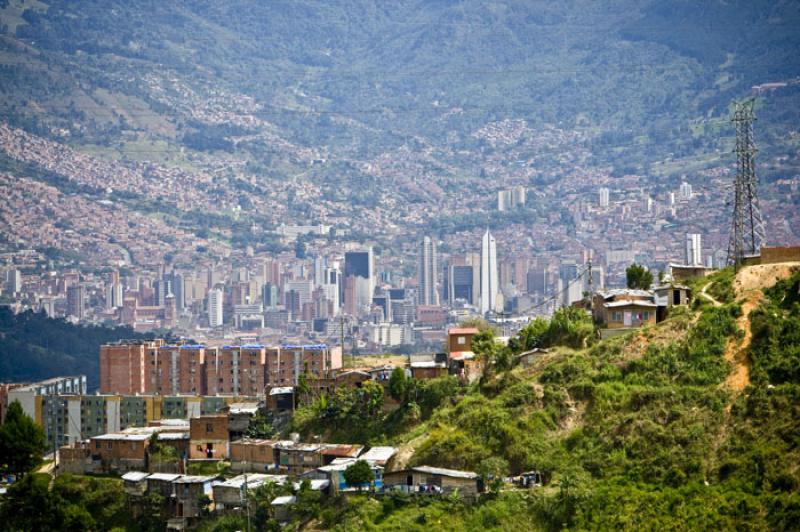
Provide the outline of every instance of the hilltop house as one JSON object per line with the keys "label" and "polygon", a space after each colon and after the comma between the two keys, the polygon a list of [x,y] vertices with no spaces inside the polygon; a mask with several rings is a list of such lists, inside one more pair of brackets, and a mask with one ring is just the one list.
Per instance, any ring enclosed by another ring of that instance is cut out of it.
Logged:
{"label": "hilltop house", "polygon": [[601,333],[605,338],[635,328],[656,323],[656,315],[657,305],[655,301],[655,293],[651,291],[630,289],[614,289],[597,292],[593,299],[592,312],[594,321],[604,329]]}

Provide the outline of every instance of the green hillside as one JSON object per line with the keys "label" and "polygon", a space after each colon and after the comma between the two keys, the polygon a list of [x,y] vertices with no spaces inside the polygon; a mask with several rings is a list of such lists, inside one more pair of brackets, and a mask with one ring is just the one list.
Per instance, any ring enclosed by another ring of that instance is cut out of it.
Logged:
{"label": "green hillside", "polygon": [[130,327],[77,326],[62,319],[49,319],[44,313],[26,312],[15,314],[7,306],[0,306],[0,382],[30,382],[58,376],[86,374],[89,390],[93,391],[99,384],[99,349],[102,344],[122,339],[145,339],[153,336],[134,332]]}
{"label": "green hillside", "polygon": [[[259,124],[221,126],[195,113],[187,92],[203,97],[227,91],[231,100],[245,95],[260,106],[251,113],[277,128],[276,132],[297,146],[325,146],[343,158],[363,158],[422,137],[438,148],[480,150],[470,133],[490,121],[526,118],[533,126],[555,125],[600,133],[592,142],[598,162],[639,166],[670,153],[684,156],[723,147],[730,100],[747,96],[752,85],[795,79],[800,71],[798,61],[800,9],[792,2],[660,2],[650,1],[549,3],[511,0],[492,2],[427,2],[403,0],[389,4],[372,0],[268,2],[100,2],[88,0],[46,3],[5,0],[2,53],[4,116],[14,124],[42,134],[81,144],[118,145],[135,133],[202,151],[232,147],[230,139],[259,131]],[[760,140],[780,154],[797,117],[797,84],[762,99]],[[269,143],[253,139],[235,145],[257,167],[280,161],[291,165],[291,156]],[[468,169],[475,161],[456,162]]]}
{"label": "green hillside", "polygon": [[[633,334],[576,348],[581,342],[594,343],[593,335],[584,333],[580,313],[559,313],[550,324],[540,320],[527,328],[509,349],[479,347],[479,352],[491,363],[488,375],[477,385],[460,389],[429,381],[405,395],[402,406],[381,418],[331,423],[330,412],[346,402],[336,396],[298,412],[295,429],[340,440],[400,444],[399,467],[407,462],[506,475],[538,469],[551,480],[544,488],[521,492],[505,487],[474,507],[455,499],[421,502],[399,497],[378,500],[352,499],[332,515],[320,514],[336,529],[423,529],[434,524],[439,529],[545,529],[718,529],[791,530],[800,519],[800,372],[800,301],[800,270],[769,289],[763,281],[791,270],[752,270],[735,278],[726,271],[695,284],[695,290],[714,282],[714,294],[733,293],[729,304],[698,296],[691,309],[676,310],[667,321]],[[513,352],[537,344],[551,347],[526,369],[512,363]],[[747,287],[747,274],[761,280]]]}

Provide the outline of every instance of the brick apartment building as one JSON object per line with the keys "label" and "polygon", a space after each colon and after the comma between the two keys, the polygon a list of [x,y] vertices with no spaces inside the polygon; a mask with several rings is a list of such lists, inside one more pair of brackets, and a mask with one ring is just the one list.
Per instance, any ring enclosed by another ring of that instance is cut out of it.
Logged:
{"label": "brick apartment building", "polygon": [[155,340],[151,341],[124,341],[114,344],[103,345],[100,349],[100,393],[106,394],[111,393],[116,393],[129,395],[146,393],[145,365],[151,351],[156,350],[163,345],[163,340]]}
{"label": "brick apartment building", "polygon": [[233,395],[256,396],[264,393],[265,379],[266,348],[261,345],[245,345],[241,346],[226,346],[208,352],[204,366],[204,375],[207,395]]}
{"label": "brick apartment building", "polygon": [[261,396],[267,386],[290,386],[296,384],[298,376],[305,372],[320,378],[325,377],[330,371],[342,368],[342,352],[340,347],[330,347],[324,344],[269,347],[258,345],[211,347],[200,345],[165,345],[161,339],[149,342],[123,342],[102,346],[100,350],[100,394],[210,395]]}

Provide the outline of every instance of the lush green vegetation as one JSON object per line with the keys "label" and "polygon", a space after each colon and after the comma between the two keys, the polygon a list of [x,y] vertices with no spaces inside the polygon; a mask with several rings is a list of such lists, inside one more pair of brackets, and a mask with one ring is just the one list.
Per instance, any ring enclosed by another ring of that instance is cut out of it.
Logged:
{"label": "lush green vegetation", "polygon": [[[580,333],[588,319],[577,310],[562,310],[551,320],[538,320],[526,327],[507,348],[496,343],[490,329],[484,327],[473,346],[485,367],[483,378],[467,386],[452,377],[419,381],[396,372],[388,382],[388,392],[400,406],[386,409],[383,387],[375,383],[315,398],[309,406],[298,409],[292,430],[323,435],[328,441],[413,444],[411,463],[475,470],[487,481],[490,492],[477,503],[465,502],[459,495],[414,497],[401,494],[323,498],[305,483],[297,491],[289,529],[307,527],[340,530],[469,530],[652,529],[656,528],[790,530],[800,521],[800,423],[800,359],[800,272],[768,289],[760,307],[752,312],[751,384],[739,395],[724,386],[730,369],[725,359],[726,348],[743,340],[735,322],[742,312],[736,302],[674,311],[666,322],[628,335],[590,344]],[[31,499],[73,528],[98,529],[116,526],[147,528],[153,513],[131,526],[117,502],[106,502],[101,511],[94,507],[121,488],[111,480],[59,478],[50,492],[40,475],[28,475],[13,487],[0,510],[12,529],[47,528],[53,526],[48,517],[32,511]],[[255,530],[272,530],[278,527],[269,501],[291,488],[267,484],[249,494]],[[498,479],[529,470],[541,471],[548,482],[544,488],[512,490]],[[206,520],[203,530],[238,530],[246,525],[243,514]],[[372,471],[360,465],[347,470],[349,484],[366,484]],[[526,368],[518,365],[517,353],[544,346]],[[90,482],[94,495],[78,494]]]}
{"label": "lush green vegetation", "polygon": [[9,307],[0,306],[0,381],[19,382],[40,380],[61,375],[73,375],[78,367],[86,375],[89,389],[93,391],[99,384],[99,349],[102,344],[123,339],[145,339],[153,336],[134,332],[130,327],[109,328],[101,326],[78,326],[61,319],[51,319],[42,312],[38,313],[30,311],[14,314]]}
{"label": "lush green vegetation", "polygon": [[28,416],[24,413],[19,402],[15,401],[8,406],[3,423],[0,427],[0,474],[9,474],[19,477],[37,467],[42,461],[42,453],[46,444],[43,428],[38,425]]}
{"label": "lush green vegetation", "polygon": [[[537,320],[521,331],[507,347],[497,346],[489,328],[478,334],[474,348],[488,365],[483,380],[469,387],[458,386],[435,408],[406,423],[402,431],[384,433],[385,438],[405,445],[415,437],[412,463],[475,470],[487,479],[534,469],[544,473],[551,485],[531,492],[501,491],[473,507],[454,500],[408,499],[400,495],[377,500],[351,498],[326,525],[338,528],[421,530],[432,525],[445,530],[518,528],[520,522],[530,529],[671,528],[677,523],[689,529],[790,529],[800,516],[800,481],[796,467],[800,437],[800,387],[797,382],[800,304],[797,297],[800,273],[769,290],[762,307],[752,313],[753,335],[751,350],[753,384],[743,394],[733,397],[723,384],[730,370],[724,354],[729,342],[738,343],[743,338],[735,323],[742,310],[733,300],[731,272],[724,271],[709,280],[719,285],[724,305],[700,304],[695,311],[677,309],[663,325],[583,347],[591,335],[573,334],[584,327],[584,316],[566,309],[551,320]],[[424,384],[400,378],[399,372],[389,384],[390,393],[402,403],[397,412],[414,411],[413,388]],[[547,345],[530,368],[517,367],[515,353]],[[388,413],[383,420],[387,429],[396,413]]]}
{"label": "lush green vegetation", "polygon": [[650,288],[653,282],[653,274],[645,266],[634,263],[626,268],[626,284],[629,289],[639,289],[646,290]]}

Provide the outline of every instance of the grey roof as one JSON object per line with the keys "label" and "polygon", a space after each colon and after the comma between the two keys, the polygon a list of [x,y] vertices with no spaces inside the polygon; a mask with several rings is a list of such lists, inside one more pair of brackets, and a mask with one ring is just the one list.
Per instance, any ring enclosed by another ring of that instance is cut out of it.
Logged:
{"label": "grey roof", "polygon": [[394,447],[384,446],[380,446],[376,447],[373,447],[359,457],[359,459],[369,462],[384,463],[397,453],[398,449]]}
{"label": "grey roof", "polygon": [[276,497],[271,503],[272,506],[280,506],[292,504],[296,503],[296,497],[291,495]]}
{"label": "grey roof", "polygon": [[657,304],[653,302],[644,300],[620,300],[603,304],[603,306],[609,308],[614,308],[628,306],[653,307],[657,307]]}
{"label": "grey roof", "polygon": [[[319,491],[328,487],[330,483],[327,479],[310,479],[310,486],[311,490],[315,491]],[[294,482],[293,486],[295,490],[299,490],[301,486],[301,482]]]}
{"label": "grey roof", "polygon": [[102,434],[102,435],[95,436],[91,439],[109,441],[147,441],[150,436],[146,434],[137,434],[115,433]]}
{"label": "grey roof", "polygon": [[258,410],[258,402],[242,402],[240,403],[234,403],[230,405],[230,413],[233,414],[245,413],[246,414],[255,414]]}
{"label": "grey roof", "polygon": [[293,393],[294,390],[293,387],[276,387],[271,389],[269,395],[273,395],[288,394]]}
{"label": "grey roof", "polygon": [[[317,468],[318,471],[328,472],[333,471],[342,471],[346,470],[349,466],[363,459],[357,458],[339,458],[327,465]],[[371,467],[383,469],[383,467],[372,462],[369,462]]]}
{"label": "grey roof", "polygon": [[456,478],[477,479],[480,477],[476,473],[469,471],[464,471],[441,468],[426,466],[419,466],[410,468],[411,471],[434,475],[447,476]]}
{"label": "grey roof", "polygon": [[148,481],[152,480],[172,482],[181,476],[180,474],[166,473],[152,473],[147,478]]}
{"label": "grey roof", "polygon": [[256,473],[246,473],[226,480],[216,485],[220,487],[233,488],[239,489],[243,487],[246,480],[248,488],[252,489],[268,482],[274,482],[280,484],[284,483],[286,479],[286,475],[272,475]]}
{"label": "grey roof", "polygon": [[209,482],[217,478],[216,476],[202,476],[190,475],[186,475],[172,481],[181,484],[188,483],[202,483]]}
{"label": "grey roof", "polygon": [[124,481],[137,482],[141,481],[147,478],[150,474],[146,472],[132,471],[127,473],[126,473],[121,477]]}
{"label": "grey roof", "polygon": [[600,291],[596,293],[605,299],[612,297],[623,296],[648,297],[653,297],[653,292],[648,290],[629,289],[625,288],[626,289],[612,289]]}

